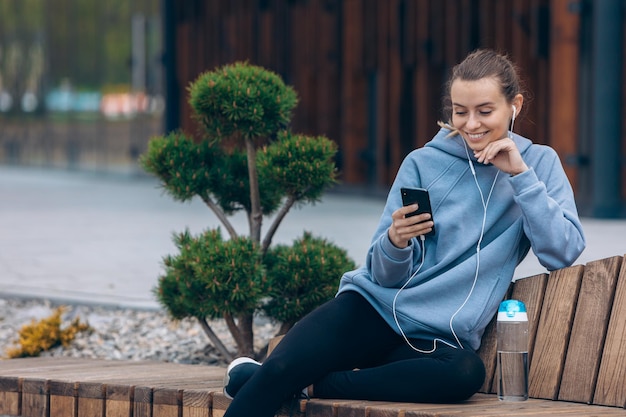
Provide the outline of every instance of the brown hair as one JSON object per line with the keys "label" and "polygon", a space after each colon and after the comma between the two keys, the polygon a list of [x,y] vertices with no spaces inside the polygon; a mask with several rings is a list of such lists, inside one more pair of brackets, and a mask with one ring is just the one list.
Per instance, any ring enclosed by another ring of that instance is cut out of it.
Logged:
{"label": "brown hair", "polygon": [[493,77],[499,81],[502,93],[508,102],[511,103],[517,94],[522,94],[522,88],[520,79],[518,75],[517,67],[510,61],[508,57],[489,49],[479,49],[469,54],[461,63],[454,66],[450,77],[445,86],[445,93],[443,99],[443,106],[444,118],[451,121],[451,113],[452,109],[450,93],[453,82],[458,79],[466,81],[474,81],[489,77]]}

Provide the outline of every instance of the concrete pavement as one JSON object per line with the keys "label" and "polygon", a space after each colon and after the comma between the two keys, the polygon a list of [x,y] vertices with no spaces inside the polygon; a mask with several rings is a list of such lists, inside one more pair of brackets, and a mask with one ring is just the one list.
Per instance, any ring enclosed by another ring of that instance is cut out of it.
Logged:
{"label": "concrete pavement", "polygon": [[[193,234],[220,225],[213,214],[199,199],[189,203],[175,202],[159,188],[156,180],[152,178],[7,166],[0,166],[0,296],[41,297],[61,302],[92,303],[151,309],[160,307],[151,292],[163,270],[161,261],[164,255],[176,253],[171,234],[188,228]],[[281,225],[273,242],[287,243],[301,236],[304,229],[325,238],[346,249],[357,264],[363,264],[370,239],[379,219],[384,203],[383,198],[327,193],[321,203],[291,210]],[[588,243],[577,264],[614,255],[626,255],[626,220],[604,220],[583,218]],[[518,268],[516,277],[523,277],[545,272],[532,253]],[[231,219],[242,235],[247,233],[247,220],[241,215]]]}

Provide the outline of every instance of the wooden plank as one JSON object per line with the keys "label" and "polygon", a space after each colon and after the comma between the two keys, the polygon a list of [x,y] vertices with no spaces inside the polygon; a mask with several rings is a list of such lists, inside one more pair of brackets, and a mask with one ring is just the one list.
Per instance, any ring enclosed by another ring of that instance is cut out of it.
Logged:
{"label": "wooden plank", "polygon": [[412,139],[414,148],[423,146],[430,137],[431,126],[436,127],[435,120],[433,117],[431,106],[423,105],[431,95],[431,90],[435,88],[431,85],[430,78],[429,52],[431,43],[429,27],[430,15],[430,1],[421,2],[420,6],[415,8],[416,34],[416,64],[413,77],[414,78],[413,95],[415,101],[414,108],[414,130],[415,134]]}
{"label": "wooden plank", "polygon": [[503,402],[498,400],[496,396],[477,394],[467,401],[457,404],[390,403],[358,400],[338,400],[312,399],[306,403],[306,417],[326,417],[330,416],[343,417],[361,416],[374,417],[445,417],[450,416],[481,417],[522,416],[526,417],[555,415],[560,416],[623,416],[625,411],[615,408],[601,407],[569,402],[531,399],[523,402]]}
{"label": "wooden plank", "polygon": [[152,399],[153,391],[151,387],[135,387],[135,397],[133,403],[133,417],[152,417]]}
{"label": "wooden plank", "polygon": [[[329,416],[338,417],[338,412],[337,408],[343,403],[348,403],[352,402],[348,400],[320,399],[311,399],[306,405],[306,417],[325,417]],[[362,416],[366,414],[361,413]]]}
{"label": "wooden plank", "polygon": [[548,280],[535,341],[532,361],[530,365],[529,388],[529,395],[534,398],[556,399],[558,393],[569,336],[584,267],[578,265],[569,268],[553,271]]}
{"label": "wooden plank", "polygon": [[[370,402],[364,404],[364,408],[363,406],[356,407],[352,406],[355,411],[363,407],[368,417],[389,417],[393,416],[404,417],[409,407],[406,403],[390,402],[387,403],[383,402]],[[339,406],[337,410],[342,411],[346,409],[346,406]],[[425,404],[420,404],[419,407],[425,406]],[[360,415],[357,412],[356,415]]]}
{"label": "wooden plank", "polygon": [[27,373],[32,375],[41,374],[47,374],[51,372],[65,371],[68,367],[84,367],[87,362],[92,360],[86,359],[78,362],[75,358],[58,358],[34,357],[32,358],[20,358],[4,360],[1,361],[2,366],[0,366],[0,376],[16,376],[19,374],[24,374],[23,377]]}
{"label": "wooden plank", "polygon": [[23,379],[22,386],[22,404],[21,415],[25,417],[47,417],[49,410],[48,398],[49,392],[49,383],[47,379],[33,378]]}
{"label": "wooden plank", "polygon": [[[104,384],[105,392],[105,417],[133,417],[133,400],[135,395],[134,386],[123,383],[118,384]],[[137,417],[144,417],[145,415],[138,412]]]}
{"label": "wooden plank", "polygon": [[261,66],[267,68],[273,68],[273,54],[275,50],[273,43],[271,39],[272,34],[274,13],[271,12],[269,2],[268,2],[262,7],[260,6],[256,14],[256,22],[257,26],[256,31],[256,46],[257,54],[255,61]]}
{"label": "wooden plank", "polygon": [[363,182],[367,168],[360,156],[362,151],[367,148],[367,122],[364,117],[367,113],[366,99],[366,81],[363,70],[364,62],[364,54],[371,49],[369,44],[367,49],[363,44],[363,26],[364,12],[362,2],[355,0],[345,0],[342,5],[342,20],[341,24],[342,34],[342,58],[341,79],[342,83],[341,96],[341,107],[340,111],[343,116],[341,130],[342,140],[340,145],[343,149],[340,168],[345,182]]}
{"label": "wooden plank", "polygon": [[388,103],[384,107],[384,124],[379,124],[385,130],[377,135],[376,153],[378,178],[381,185],[391,183],[395,177],[398,169],[405,155],[403,147],[403,137],[401,128],[404,123],[402,115],[408,113],[404,111],[403,93],[407,87],[406,78],[403,73],[400,33],[398,29],[402,18],[399,14],[399,0],[388,0],[378,4],[384,4],[385,13],[381,13],[381,28],[383,32],[380,40],[385,42],[380,46],[381,52],[381,57],[384,57],[384,102]]}
{"label": "wooden plank", "polygon": [[182,417],[209,417],[212,404],[212,396],[210,391],[197,389],[184,389],[182,396]]}
{"label": "wooden plank", "polygon": [[64,381],[58,381],[52,380],[49,382],[50,386],[50,417],[77,417],[77,406],[78,384]]}
{"label": "wooden plank", "polygon": [[105,387],[103,384],[96,382],[82,382],[78,384],[77,401],[78,402],[77,413],[78,417],[104,417],[105,409]]}
{"label": "wooden plank", "polygon": [[485,367],[485,380],[482,386],[478,391],[482,393],[492,393],[495,387],[497,354],[497,344],[496,321],[495,315],[487,327],[481,341],[481,345],[478,353],[482,360]]}
{"label": "wooden plank", "polygon": [[[341,401],[337,401],[332,404],[332,408],[335,415],[343,417],[352,416],[385,417],[403,417],[407,404],[405,403],[356,400],[345,400]],[[311,404],[306,404],[306,411],[307,417],[311,416]],[[331,414],[323,414],[323,406],[320,410],[318,407],[316,416],[327,416]]]}
{"label": "wooden plank", "polygon": [[267,355],[268,357],[271,353],[276,347],[282,339],[284,336],[285,335],[280,335],[272,338],[270,340],[268,344],[268,348]]}
{"label": "wooden plank", "polygon": [[152,412],[152,417],[179,417],[179,412],[182,411],[182,406],[183,390],[171,387],[169,388],[154,388],[152,403],[153,407]]}
{"label": "wooden plank", "polygon": [[[570,0],[550,0],[550,11],[551,27],[549,63],[549,93],[547,98],[549,102],[548,109],[550,123],[548,123],[550,144],[562,158],[569,155],[575,155],[579,152],[577,141],[569,139],[578,137],[579,102],[579,69],[580,13],[571,13],[568,9],[570,4]],[[574,189],[576,189],[577,179],[575,167],[565,163],[565,171]]]}
{"label": "wooden plank", "polygon": [[587,263],[585,267],[568,349],[559,394],[559,400],[584,402],[591,403],[593,399],[609,317],[614,296],[617,280],[622,262],[622,257],[614,257]]}
{"label": "wooden plank", "polygon": [[212,409],[211,407],[212,412],[211,417],[223,417],[227,408],[230,404],[231,400],[227,398],[220,392],[216,392],[211,394],[211,399]]}
{"label": "wooden plank", "polygon": [[0,377],[0,415],[13,415],[11,416],[21,415],[21,381],[16,377]]}
{"label": "wooden plank", "polygon": [[539,319],[544,302],[545,291],[547,286],[548,278],[548,274],[540,274],[533,277],[521,279],[515,281],[513,290],[511,295],[511,299],[517,299],[522,301],[526,305],[529,323],[529,362],[532,362],[535,342],[539,323]]}
{"label": "wooden plank", "polygon": [[596,404],[617,406],[622,407],[626,406],[626,364],[626,327],[623,322],[626,317],[626,262],[622,262],[621,271],[618,278],[617,288],[609,322],[608,329],[593,402]]}
{"label": "wooden plank", "polygon": [[309,21],[306,14],[306,9],[303,4],[295,3],[289,3],[289,22],[292,22],[292,27],[301,28],[301,30],[290,30],[289,35],[290,44],[287,48],[290,50],[289,59],[289,65],[291,76],[289,81],[294,87],[298,93],[299,103],[293,114],[293,124],[304,128],[308,127],[311,107],[311,97],[308,80],[310,76],[310,67],[308,61],[310,50],[307,44],[308,36],[307,25]]}
{"label": "wooden plank", "polygon": [[[371,48],[376,50],[376,60],[372,68],[364,68],[367,81],[363,97],[367,107],[367,128],[368,141],[363,147],[362,158],[367,167],[366,181],[371,181],[377,178],[382,180],[388,176],[388,161],[392,151],[395,127],[391,112],[391,107],[397,104],[391,102],[395,88],[394,83],[401,82],[391,74],[392,51],[390,47],[391,6],[390,1],[383,2],[370,0],[371,8],[366,5],[365,13],[373,15],[372,22],[373,26],[377,28],[375,42],[371,47],[366,47],[366,51]],[[367,23],[364,29],[367,33]]]}

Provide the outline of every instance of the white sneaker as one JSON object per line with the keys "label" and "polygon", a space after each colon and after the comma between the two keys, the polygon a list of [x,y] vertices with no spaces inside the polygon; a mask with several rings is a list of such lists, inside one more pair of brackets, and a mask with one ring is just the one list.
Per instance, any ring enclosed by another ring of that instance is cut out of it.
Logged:
{"label": "white sneaker", "polygon": [[228,367],[224,379],[224,384],[223,392],[226,397],[232,400],[237,393],[256,371],[262,365],[258,362],[248,357],[240,357],[231,362]]}

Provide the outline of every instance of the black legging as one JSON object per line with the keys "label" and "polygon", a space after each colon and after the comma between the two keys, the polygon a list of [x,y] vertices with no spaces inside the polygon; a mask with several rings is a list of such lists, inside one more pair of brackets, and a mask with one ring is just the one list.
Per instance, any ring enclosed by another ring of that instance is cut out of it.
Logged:
{"label": "black legging", "polygon": [[[390,327],[361,295],[355,292],[345,292],[311,312],[291,329],[259,369],[236,395],[224,417],[272,417],[282,404],[306,387],[314,383],[314,396],[318,398],[357,399],[402,402],[457,402],[468,398],[478,390],[484,381],[485,371],[481,359],[471,350],[457,349],[439,344],[433,354],[423,354],[414,350]],[[432,349],[432,342],[415,341],[411,343],[421,349]]]}

